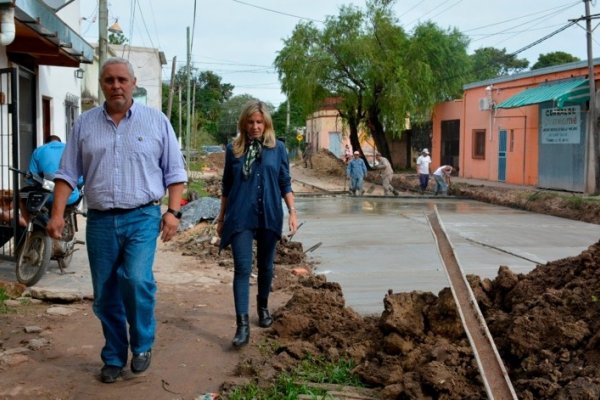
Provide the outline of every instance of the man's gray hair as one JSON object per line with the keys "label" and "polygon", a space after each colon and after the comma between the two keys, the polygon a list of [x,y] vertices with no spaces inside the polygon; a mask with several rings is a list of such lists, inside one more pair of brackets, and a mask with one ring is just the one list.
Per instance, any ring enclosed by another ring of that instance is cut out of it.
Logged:
{"label": "man's gray hair", "polygon": [[106,60],[102,65],[100,71],[100,75],[101,77],[103,73],[106,66],[115,64],[119,64],[126,65],[128,70],[128,72],[132,78],[136,78],[135,77],[134,69],[131,63],[127,59],[120,57],[111,57]]}

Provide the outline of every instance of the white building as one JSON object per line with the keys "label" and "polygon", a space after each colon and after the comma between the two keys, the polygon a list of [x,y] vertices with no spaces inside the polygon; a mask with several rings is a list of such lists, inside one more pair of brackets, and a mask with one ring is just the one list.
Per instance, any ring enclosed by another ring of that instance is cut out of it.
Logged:
{"label": "white building", "polygon": [[[27,170],[32,150],[44,143],[45,137],[55,134],[68,141],[74,120],[81,110],[81,82],[76,73],[82,64],[93,62],[93,48],[79,34],[80,10],[79,0],[0,0],[0,189],[16,193],[18,184],[9,166]],[[5,239],[15,228],[14,223],[0,225],[0,244],[6,243]],[[0,256],[5,256],[3,249]]]}

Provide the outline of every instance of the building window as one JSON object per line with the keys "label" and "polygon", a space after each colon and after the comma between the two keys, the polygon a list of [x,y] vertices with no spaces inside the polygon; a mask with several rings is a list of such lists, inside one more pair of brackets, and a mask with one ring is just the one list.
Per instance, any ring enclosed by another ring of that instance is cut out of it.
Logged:
{"label": "building window", "polygon": [[472,159],[485,159],[485,144],[486,130],[473,130],[473,138]]}

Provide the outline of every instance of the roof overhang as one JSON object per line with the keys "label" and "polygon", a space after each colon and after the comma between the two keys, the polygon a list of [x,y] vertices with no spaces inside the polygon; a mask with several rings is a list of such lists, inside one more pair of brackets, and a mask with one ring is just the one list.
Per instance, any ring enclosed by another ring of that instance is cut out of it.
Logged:
{"label": "roof overhang", "polygon": [[507,99],[496,106],[495,108],[516,108],[550,101],[554,101],[557,107],[561,108],[568,103],[584,103],[589,100],[589,86],[588,79],[582,78],[571,79],[545,83],[525,90]]}
{"label": "roof overhang", "polygon": [[[92,63],[94,54],[93,47],[56,15],[54,10],[40,0],[14,0],[15,12],[15,27],[16,33],[14,41],[5,48],[10,59],[25,59],[32,60],[38,65],[49,65],[56,66],[77,67],[82,63]],[[1,6],[7,3],[0,1]]]}

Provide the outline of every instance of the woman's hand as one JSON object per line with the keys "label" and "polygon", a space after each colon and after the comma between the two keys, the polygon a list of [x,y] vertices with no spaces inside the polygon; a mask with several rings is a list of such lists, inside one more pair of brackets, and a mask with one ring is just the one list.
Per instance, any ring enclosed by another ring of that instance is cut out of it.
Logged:
{"label": "woman's hand", "polygon": [[289,216],[289,220],[288,222],[290,234],[295,234],[298,228],[297,215],[297,213],[295,209],[290,211]]}

